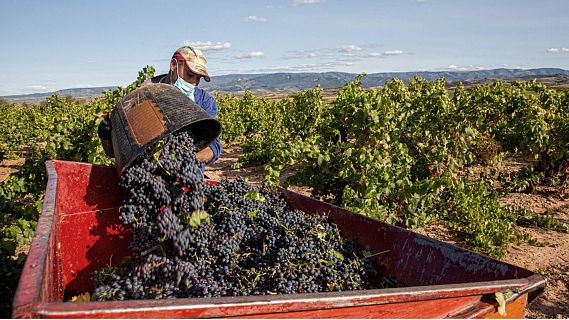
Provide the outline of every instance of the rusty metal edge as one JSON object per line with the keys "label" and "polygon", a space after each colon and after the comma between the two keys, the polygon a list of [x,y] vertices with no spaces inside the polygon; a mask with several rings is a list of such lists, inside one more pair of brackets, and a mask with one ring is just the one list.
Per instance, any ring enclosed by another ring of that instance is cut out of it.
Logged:
{"label": "rusty metal edge", "polygon": [[[481,300],[476,304],[469,307],[450,314],[446,317],[456,319],[460,318],[463,319],[484,318],[489,316],[498,312],[498,302],[492,302],[491,299],[486,299],[486,301]],[[527,302],[528,296],[526,292],[524,294],[512,296],[512,297],[506,300],[506,309],[513,304],[516,300],[521,299],[525,299],[525,306],[530,305]],[[505,318],[512,318],[506,314]],[[524,314],[526,310],[524,307]],[[496,318],[495,316],[490,318]]]}
{"label": "rusty metal edge", "polygon": [[[528,280],[528,284],[525,288],[518,292],[515,292],[513,295],[506,299],[506,305],[509,305],[515,301],[525,296],[526,302],[526,306],[530,304],[534,300],[543,293],[547,284],[547,279],[539,274],[535,274],[526,278]],[[479,303],[471,307],[449,315],[449,318],[480,318],[486,315],[497,312],[497,303],[493,303],[480,301]],[[495,299],[495,297],[488,294],[485,295],[491,300]]]}
{"label": "rusty metal edge", "polygon": [[[405,302],[451,298],[469,296],[481,296],[501,291],[513,290],[516,294],[510,300],[524,294],[529,290],[536,289],[535,283],[524,277],[523,279],[505,280],[460,284],[384,289],[344,292],[306,294],[284,295],[280,297],[274,296],[259,296],[235,297],[147,300],[138,300],[107,302],[94,302],[78,303],[62,302],[43,304],[37,311],[37,315],[52,317],[72,317],[76,315],[106,315],[110,316],[132,312],[145,312],[152,311],[156,312],[179,311],[185,310],[192,311],[200,317],[210,318],[228,316],[241,316],[337,308],[376,305]],[[229,310],[234,308],[237,312],[228,314]]]}
{"label": "rusty metal edge", "polygon": [[535,300],[541,295],[543,294],[548,283],[547,278],[543,276],[540,274],[535,274],[528,277],[529,285],[526,291],[524,291],[528,293],[528,299],[527,301],[528,305],[532,303]]}
{"label": "rusty metal edge", "polygon": [[42,212],[38,221],[34,236],[21,274],[16,292],[12,304],[13,308],[12,315],[13,318],[31,317],[36,317],[36,308],[39,303],[42,286],[42,276],[45,270],[49,247],[48,246],[54,221],[55,215],[57,180],[57,174],[55,168],[54,161],[48,160],[45,164],[48,176],[48,180],[42,208]]}

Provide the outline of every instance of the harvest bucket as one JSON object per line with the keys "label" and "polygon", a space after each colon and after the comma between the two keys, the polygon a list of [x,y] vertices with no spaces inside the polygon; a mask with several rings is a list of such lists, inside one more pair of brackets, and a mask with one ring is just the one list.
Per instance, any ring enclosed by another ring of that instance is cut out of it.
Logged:
{"label": "harvest bucket", "polygon": [[197,150],[201,150],[213,142],[219,135],[221,131],[221,124],[200,107],[173,86],[165,84],[147,84],[133,91],[122,98],[112,111],[110,119],[113,129],[111,133],[114,155],[116,159],[116,167],[119,174],[133,162],[146,148],[165,136],[180,130],[188,130],[192,133]]}

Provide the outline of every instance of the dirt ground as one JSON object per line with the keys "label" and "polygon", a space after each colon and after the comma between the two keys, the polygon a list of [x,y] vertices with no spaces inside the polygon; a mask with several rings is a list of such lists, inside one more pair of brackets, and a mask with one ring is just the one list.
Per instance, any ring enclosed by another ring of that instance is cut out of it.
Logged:
{"label": "dirt ground", "polygon": [[[545,276],[548,280],[546,291],[527,308],[526,318],[551,318],[556,319],[569,318],[569,233],[565,233],[534,228],[525,228],[519,228],[537,240],[538,245],[531,245],[527,243],[515,244],[510,245],[507,255],[503,261],[522,267]],[[536,213],[554,212],[557,219],[569,223],[569,199],[564,198],[555,192],[546,188],[538,188],[534,194],[512,193],[501,201],[505,204],[512,204],[528,206]],[[217,180],[225,178],[232,179],[241,176],[251,182],[261,182],[264,174],[262,167],[253,167],[237,169],[232,169],[232,165],[237,161],[242,154],[239,146],[226,146],[222,155],[218,161],[207,168],[206,174],[209,178]],[[414,231],[442,241],[457,244],[450,232],[441,226],[434,225]],[[509,159],[498,169],[502,172],[514,171],[525,164],[517,159]],[[309,194],[309,190],[305,188],[292,187],[291,189],[300,193]]]}
{"label": "dirt ground", "polygon": [[[518,245],[511,245],[504,260],[508,262],[542,274],[548,279],[548,285],[544,294],[528,307],[527,318],[569,318],[569,233],[564,233],[534,228],[520,228],[537,240],[539,245],[532,245],[525,243]],[[569,224],[569,201],[539,188],[535,194],[511,194],[502,201],[506,203],[529,206],[536,213],[544,213],[551,209],[557,218]]]}
{"label": "dirt ground", "polygon": [[[569,234],[533,228],[521,228],[536,239],[539,245],[532,245],[525,243],[510,245],[507,256],[502,260],[544,275],[548,282],[545,293],[536,300],[529,306],[526,314],[526,318],[569,318]],[[532,194],[514,193],[503,199],[504,204],[528,205],[535,213],[555,212],[557,218],[569,224],[569,200],[546,188],[538,189],[536,193]],[[215,164],[208,166],[205,174],[211,179],[233,179],[240,176],[254,183],[262,182],[263,174],[263,167],[256,167],[233,169],[232,165],[238,161],[242,154],[240,148],[236,146],[226,146],[222,155]],[[435,225],[413,231],[421,233],[433,238],[451,243],[457,242],[444,227]],[[9,174],[17,170],[23,162],[22,160],[4,160],[0,165],[0,181],[4,180]],[[510,159],[501,170],[514,170],[522,164]],[[291,190],[305,194],[310,194],[306,188],[292,187]],[[285,177],[291,172],[284,172]]]}
{"label": "dirt ground", "polygon": [[13,173],[18,171],[19,167],[24,164],[24,160],[22,157],[21,159],[11,160],[7,159],[3,160],[0,164],[0,182],[4,181],[9,175]]}

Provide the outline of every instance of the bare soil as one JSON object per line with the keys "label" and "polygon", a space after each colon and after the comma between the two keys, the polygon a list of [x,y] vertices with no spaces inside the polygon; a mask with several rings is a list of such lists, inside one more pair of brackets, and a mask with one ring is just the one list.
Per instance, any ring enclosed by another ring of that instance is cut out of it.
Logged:
{"label": "bare soil", "polygon": [[[530,305],[526,317],[531,318],[569,318],[569,233],[549,231],[538,228],[520,228],[537,240],[537,245],[532,245],[525,243],[510,246],[505,261],[542,274],[547,278],[548,284],[544,294]],[[554,212],[556,219],[569,223],[569,201],[545,188],[539,188],[534,194],[527,194],[519,193],[511,194],[502,200],[504,203],[528,206],[536,213],[542,214],[548,211]]]}
{"label": "bare soil", "polygon": [[4,181],[11,174],[18,171],[21,165],[22,166],[25,161],[24,157],[16,160],[4,159],[0,164],[0,182]]}

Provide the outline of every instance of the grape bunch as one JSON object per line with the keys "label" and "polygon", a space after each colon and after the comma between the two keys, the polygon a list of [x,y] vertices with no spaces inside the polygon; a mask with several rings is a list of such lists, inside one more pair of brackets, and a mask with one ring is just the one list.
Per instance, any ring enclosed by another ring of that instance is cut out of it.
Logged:
{"label": "grape bunch", "polygon": [[132,257],[119,266],[108,266],[94,273],[95,294],[98,301],[118,300],[259,295],[268,295],[368,289],[382,287],[379,277],[370,260],[364,257],[353,240],[343,239],[336,225],[323,215],[306,214],[288,207],[277,188],[267,186],[256,187],[239,178],[231,181],[223,180],[214,185],[206,185],[200,171],[191,134],[187,130],[170,135],[146,150],[120,177],[120,184],[126,193],[120,212],[122,222],[132,226],[133,240],[130,246]]}

